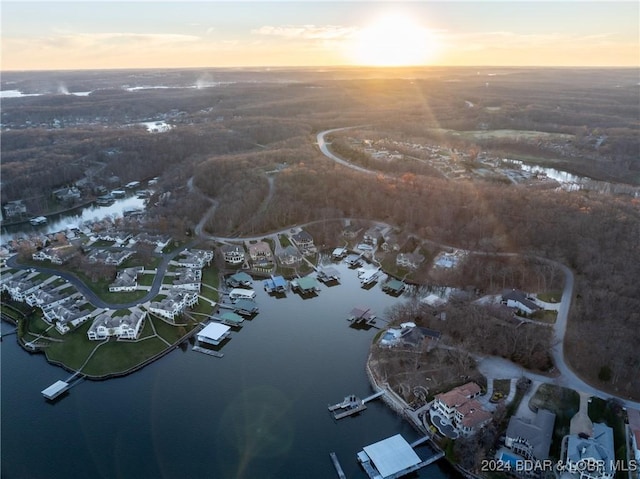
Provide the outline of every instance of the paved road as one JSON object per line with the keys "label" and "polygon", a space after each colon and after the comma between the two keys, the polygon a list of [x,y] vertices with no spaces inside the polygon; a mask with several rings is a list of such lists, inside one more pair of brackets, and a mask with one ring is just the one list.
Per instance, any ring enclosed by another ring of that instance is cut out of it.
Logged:
{"label": "paved road", "polygon": [[325,139],[325,136],[333,132],[351,129],[359,127],[346,127],[340,128],[322,131],[317,134],[317,142],[320,149],[323,154],[334,161],[342,165],[360,172],[371,175],[379,175],[383,173],[358,166],[343,159],[335,155],[329,150],[328,145]]}

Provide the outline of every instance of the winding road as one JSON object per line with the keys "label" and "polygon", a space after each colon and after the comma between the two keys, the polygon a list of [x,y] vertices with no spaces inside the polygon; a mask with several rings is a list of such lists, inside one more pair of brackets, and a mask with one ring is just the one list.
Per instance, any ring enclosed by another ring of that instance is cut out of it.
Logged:
{"label": "winding road", "polygon": [[[499,357],[487,356],[477,357],[479,370],[487,377],[502,378],[519,378],[524,376],[538,383],[549,383],[572,389],[605,399],[615,398],[625,406],[640,410],[640,403],[624,397],[613,395],[590,385],[577,376],[567,363],[564,356],[564,341],[570,308],[574,295],[574,274],[567,266],[549,259],[537,257],[538,259],[561,269],[565,277],[565,284],[561,302],[553,329],[553,341],[551,351],[558,373],[556,377],[551,377],[526,371],[521,366]],[[289,228],[252,237],[217,237],[205,234],[202,228],[215,212],[218,204],[216,200],[207,197],[193,186],[193,178],[189,178],[188,185],[189,191],[196,192],[211,201],[211,206],[195,228],[197,238],[170,253],[161,253],[162,260],[157,269],[153,284],[149,292],[139,300],[122,304],[107,303],[100,298],[77,277],[72,274],[41,266],[28,266],[17,264],[17,254],[7,260],[7,265],[12,268],[21,269],[33,269],[62,277],[74,285],[87,299],[90,303],[99,308],[119,309],[130,308],[151,300],[157,295],[162,285],[163,278],[170,261],[184,250],[193,246],[203,238],[220,242],[259,240],[270,236],[279,244],[278,234],[286,232]],[[355,165],[340,158],[329,151],[325,136],[329,133],[358,127],[347,127],[322,131],[317,134],[318,147],[326,157],[339,164],[368,175],[379,175],[379,172]],[[516,256],[518,253],[496,253],[500,256]],[[301,227],[328,220],[316,220],[297,227]],[[488,255],[493,253],[470,251],[471,254]],[[392,226],[381,222],[375,222],[382,225]],[[344,217],[330,220],[344,220]],[[270,182],[270,190],[274,185]]]}

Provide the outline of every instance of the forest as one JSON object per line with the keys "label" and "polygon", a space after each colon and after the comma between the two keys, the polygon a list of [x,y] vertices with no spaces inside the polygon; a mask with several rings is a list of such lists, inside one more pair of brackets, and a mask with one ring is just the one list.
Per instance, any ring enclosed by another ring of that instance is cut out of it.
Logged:
{"label": "forest", "polygon": [[[91,173],[92,182],[99,184],[115,174],[123,183],[159,175],[159,189],[148,214],[156,227],[181,234],[195,227],[214,199],[216,208],[204,230],[219,235],[254,235],[320,219],[361,218],[384,221],[416,236],[457,247],[490,252],[511,252],[548,258],[568,265],[576,274],[577,284],[565,345],[570,365],[586,379],[618,393],[640,398],[640,359],[636,352],[640,337],[640,197],[582,191],[568,191],[473,179],[450,180],[419,162],[374,163],[363,157],[361,163],[379,174],[368,175],[340,166],[323,156],[316,145],[316,133],[327,129],[360,126],[382,138],[433,144],[467,153],[502,155],[604,181],[640,186],[640,101],[636,69],[511,69],[489,70],[428,68],[417,70],[247,71],[106,72],[102,75],[44,72],[24,79],[19,72],[3,75],[2,82],[42,96],[2,99],[2,203],[46,195],[53,188],[74,183]],[[497,265],[493,272],[471,261],[451,282],[469,285],[503,284],[507,278],[519,278],[516,265]],[[492,136],[477,139],[467,133],[505,129],[561,134],[563,140],[528,141]],[[151,134],[139,124],[144,121],[164,121],[172,126],[169,132]],[[44,86],[62,83],[71,91],[93,90],[87,97],[50,92]],[[213,88],[193,88],[201,76],[220,82]],[[128,90],[137,83],[170,88]],[[461,307],[456,314],[463,318],[472,313]],[[533,361],[542,366],[547,359],[539,354]],[[336,148],[342,152],[349,145],[336,141]],[[195,190],[186,186],[191,177]],[[331,234],[323,242],[330,246]]]}

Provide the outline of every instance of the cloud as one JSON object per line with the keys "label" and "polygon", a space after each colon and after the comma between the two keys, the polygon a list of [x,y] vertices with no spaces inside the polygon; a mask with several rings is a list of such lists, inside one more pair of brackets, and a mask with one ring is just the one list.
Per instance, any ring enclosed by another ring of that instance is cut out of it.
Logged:
{"label": "cloud", "polygon": [[251,34],[288,38],[290,39],[295,38],[313,40],[332,40],[348,38],[354,35],[358,30],[353,27],[347,27],[336,25],[327,25],[323,26],[309,25],[295,25],[273,26],[266,25],[257,29],[251,30]]}

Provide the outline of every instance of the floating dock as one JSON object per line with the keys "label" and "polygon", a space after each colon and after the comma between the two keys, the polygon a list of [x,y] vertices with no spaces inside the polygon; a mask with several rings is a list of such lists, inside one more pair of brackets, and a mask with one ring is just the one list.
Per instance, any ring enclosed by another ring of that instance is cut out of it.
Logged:
{"label": "floating dock", "polygon": [[339,478],[342,479],[346,479],[346,476],[338,460],[337,456],[335,452],[330,452],[330,456],[337,473]]}
{"label": "floating dock", "polygon": [[328,406],[328,410],[334,413],[334,419],[338,420],[358,413],[366,409],[368,407],[364,404],[383,395],[385,391],[380,391],[364,399],[361,399],[354,395],[346,396],[342,402]]}
{"label": "floating dock", "polygon": [[318,268],[317,275],[317,279],[322,282],[327,283],[333,281],[340,281],[340,274],[336,268],[332,267],[322,267]]}
{"label": "floating dock", "polygon": [[271,275],[270,279],[263,280],[263,285],[265,292],[272,293],[285,294],[288,288],[288,284],[284,277],[280,276],[275,276]]}
{"label": "floating dock", "polygon": [[291,285],[292,289],[302,295],[308,295],[317,293],[319,289],[316,279],[312,277],[308,276],[306,277],[298,278],[291,281]]}
{"label": "floating dock", "polygon": [[225,355],[223,353],[216,351],[215,351],[198,346],[192,346],[192,350],[198,352],[202,353],[219,358],[221,358]]}

